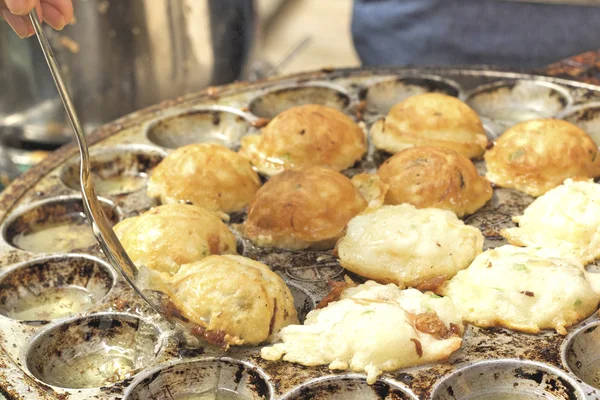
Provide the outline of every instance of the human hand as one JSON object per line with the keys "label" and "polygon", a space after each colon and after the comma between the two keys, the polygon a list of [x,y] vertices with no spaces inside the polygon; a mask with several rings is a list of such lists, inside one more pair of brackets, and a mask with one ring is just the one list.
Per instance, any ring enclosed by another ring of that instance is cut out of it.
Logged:
{"label": "human hand", "polygon": [[41,20],[46,22],[55,29],[62,30],[73,18],[73,7],[72,0],[0,0],[0,14],[9,24],[19,37],[23,38],[28,37],[34,34],[34,30],[28,15],[35,7]]}

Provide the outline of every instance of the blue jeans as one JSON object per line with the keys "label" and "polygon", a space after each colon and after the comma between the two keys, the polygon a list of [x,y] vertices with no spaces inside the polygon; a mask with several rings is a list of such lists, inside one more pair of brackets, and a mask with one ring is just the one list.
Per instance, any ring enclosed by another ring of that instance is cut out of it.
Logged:
{"label": "blue jeans", "polygon": [[355,47],[364,65],[404,65],[408,64],[451,65],[484,64],[517,68],[537,68],[579,53],[600,48],[600,7],[525,3],[493,0],[355,0],[352,24],[352,31]]}

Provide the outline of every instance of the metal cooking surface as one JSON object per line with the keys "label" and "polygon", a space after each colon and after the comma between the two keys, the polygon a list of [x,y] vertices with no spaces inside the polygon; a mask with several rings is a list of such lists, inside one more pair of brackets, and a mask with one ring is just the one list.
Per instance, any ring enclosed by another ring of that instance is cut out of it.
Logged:
{"label": "metal cooking surface", "polygon": [[[448,399],[600,399],[600,361],[600,333],[597,313],[571,329],[565,338],[549,330],[535,336],[498,329],[467,328],[461,348],[447,362],[421,366],[383,374],[376,384],[367,386],[364,375],[262,360],[257,347],[232,348],[227,352],[208,346],[198,349],[182,349],[179,338],[137,299],[123,281],[109,270],[98,246],[86,242],[74,167],[79,162],[75,147],[67,146],[15,181],[0,197],[0,347],[0,389],[16,399]],[[270,118],[288,107],[315,102],[335,107],[359,119],[366,130],[395,103],[411,95],[432,90],[458,96],[478,111],[492,140],[513,123],[529,118],[558,116],[583,126],[595,140],[600,139],[600,87],[557,79],[481,69],[394,69],[331,70],[302,74],[255,84],[233,84],[163,103],[104,126],[92,135],[92,161],[106,210],[115,222],[156,205],[145,194],[146,175],[173,148],[195,142],[216,142],[237,150],[241,136],[258,130]],[[331,252],[296,252],[258,248],[240,237],[239,250],[246,256],[266,263],[285,279],[293,294],[301,320],[328,291],[328,279],[342,280],[345,272]],[[484,249],[505,244],[498,231],[513,224],[510,217],[521,213],[534,198],[512,190],[495,189],[491,202],[464,221],[481,229],[486,239]],[[343,172],[349,176],[366,171],[373,172],[389,155],[370,147],[367,155],[357,165]],[[233,230],[246,216],[236,212],[229,223]],[[483,161],[475,163],[481,174],[486,170]]]}

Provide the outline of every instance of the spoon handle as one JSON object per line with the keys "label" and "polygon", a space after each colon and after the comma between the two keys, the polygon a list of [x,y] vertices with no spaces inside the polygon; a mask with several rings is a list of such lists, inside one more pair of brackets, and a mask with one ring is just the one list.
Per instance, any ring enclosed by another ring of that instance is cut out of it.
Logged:
{"label": "spoon handle", "polygon": [[135,278],[137,274],[137,270],[118,239],[109,222],[97,198],[92,184],[88,145],[82,127],[67,89],[62,79],[57,62],[37,15],[34,9],[29,15],[44,55],[74,131],[81,157],[80,172],[80,182],[85,214],[90,222],[94,233],[103,251],[110,263],[124,278],[129,284],[155,311],[160,312],[157,308],[142,292],[135,284]]}

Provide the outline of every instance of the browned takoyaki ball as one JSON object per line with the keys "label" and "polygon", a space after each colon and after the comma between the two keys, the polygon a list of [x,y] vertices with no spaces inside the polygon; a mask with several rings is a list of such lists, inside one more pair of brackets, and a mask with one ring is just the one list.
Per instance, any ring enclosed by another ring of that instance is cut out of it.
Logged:
{"label": "browned takoyaki ball", "polygon": [[465,157],[452,150],[426,146],[406,149],[396,154],[384,162],[377,172],[380,177],[389,186],[385,199],[386,204],[396,204],[409,203],[418,208],[425,208],[434,207],[452,211],[459,217],[473,213],[484,205],[492,196],[492,186],[484,177],[480,176],[472,162]]}
{"label": "browned takoyaki ball", "polygon": [[376,148],[392,153],[398,152],[411,147],[422,146],[433,146],[451,149],[468,158],[476,158],[482,155],[487,145],[487,140],[482,122],[476,112],[463,102],[457,98],[439,93],[427,93],[419,95],[412,96],[395,105],[384,119],[378,121],[372,126],[370,134]]}
{"label": "browned takoyaki ball", "polygon": [[259,246],[268,247],[276,247],[295,250],[310,248],[331,248],[342,234],[347,222],[367,206],[367,202],[349,179],[340,173],[330,169],[321,167],[310,167],[305,169],[286,171],[270,179],[258,192],[249,207],[248,216],[244,229],[246,237]]}
{"label": "browned takoyaki ball", "polygon": [[367,148],[365,135],[361,128],[349,117],[336,109],[320,105],[309,104],[291,108],[281,113],[268,123],[260,135],[249,135],[242,138],[240,153],[250,159],[258,171],[266,175],[274,175],[288,169],[294,169],[311,166],[323,166],[339,171],[350,167],[361,159]]}
{"label": "browned takoyaki ball", "polygon": [[600,176],[600,159],[597,146],[588,134],[575,125],[563,120],[553,119],[539,119],[520,123],[505,131],[497,140],[494,147],[485,154],[487,169],[486,177],[493,183],[499,186],[518,190],[536,197],[561,184],[568,178],[591,178]]}

